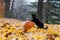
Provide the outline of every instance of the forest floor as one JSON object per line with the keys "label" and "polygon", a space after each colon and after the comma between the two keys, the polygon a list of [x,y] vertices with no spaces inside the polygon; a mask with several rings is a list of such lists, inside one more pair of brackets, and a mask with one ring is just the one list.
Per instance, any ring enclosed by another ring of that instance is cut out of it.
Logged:
{"label": "forest floor", "polygon": [[27,30],[26,34],[23,30],[24,30],[22,23],[23,25],[23,21],[20,21],[15,19],[1,18],[0,19],[0,40],[17,40],[15,39],[22,40],[33,40],[31,39],[36,40],[60,40],[60,24],[46,24],[45,22],[44,26],[46,27],[47,26],[49,27],[46,29],[41,28],[43,29],[39,28],[39,29],[36,27],[34,27],[28,30]]}

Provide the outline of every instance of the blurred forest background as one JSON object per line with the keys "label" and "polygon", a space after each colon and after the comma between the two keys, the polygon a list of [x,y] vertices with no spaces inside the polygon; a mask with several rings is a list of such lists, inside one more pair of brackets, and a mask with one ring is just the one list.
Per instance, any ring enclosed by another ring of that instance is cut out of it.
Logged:
{"label": "blurred forest background", "polygon": [[[20,19],[19,20],[32,20],[32,16],[31,16],[32,14],[36,14],[36,16],[39,20],[41,20],[43,23],[54,23],[54,24],[60,24],[60,0],[0,0],[0,14],[2,14],[4,16],[8,18]],[[4,10],[4,13],[3,13],[3,11],[1,11],[1,10]],[[2,5],[2,9],[1,9],[1,5]],[[2,13],[1,13],[2,12]],[[4,15],[3,14],[4,14]]]}

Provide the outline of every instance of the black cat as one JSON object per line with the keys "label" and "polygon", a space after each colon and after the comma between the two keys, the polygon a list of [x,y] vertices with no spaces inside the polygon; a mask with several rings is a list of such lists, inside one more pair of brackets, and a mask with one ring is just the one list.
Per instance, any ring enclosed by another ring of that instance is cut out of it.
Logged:
{"label": "black cat", "polygon": [[36,15],[32,14],[32,18],[34,18],[30,21],[33,21],[38,27],[39,28],[44,28],[44,24],[36,18]]}

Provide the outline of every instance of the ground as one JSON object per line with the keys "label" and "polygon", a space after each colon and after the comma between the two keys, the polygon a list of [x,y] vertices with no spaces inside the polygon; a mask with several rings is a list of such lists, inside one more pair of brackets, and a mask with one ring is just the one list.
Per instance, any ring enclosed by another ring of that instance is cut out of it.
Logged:
{"label": "ground", "polygon": [[15,19],[1,18],[0,19],[0,40],[60,40],[60,24],[46,24],[46,23],[43,25],[48,26],[48,29],[38,29],[36,25],[35,26],[34,28],[33,26],[30,30],[29,28],[25,34],[24,29],[23,25],[22,25],[24,21],[20,21]]}

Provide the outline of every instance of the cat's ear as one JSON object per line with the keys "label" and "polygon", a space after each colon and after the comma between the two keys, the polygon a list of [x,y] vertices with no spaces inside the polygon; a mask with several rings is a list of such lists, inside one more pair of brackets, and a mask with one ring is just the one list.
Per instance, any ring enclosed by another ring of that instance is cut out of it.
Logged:
{"label": "cat's ear", "polygon": [[32,16],[37,16],[34,14],[32,14]]}

